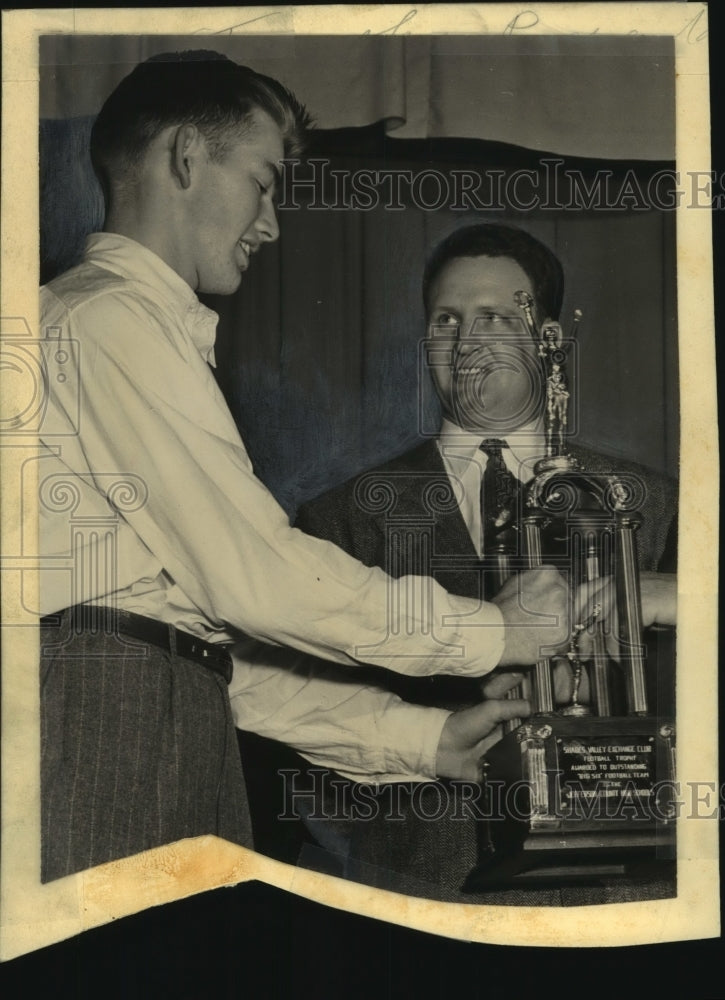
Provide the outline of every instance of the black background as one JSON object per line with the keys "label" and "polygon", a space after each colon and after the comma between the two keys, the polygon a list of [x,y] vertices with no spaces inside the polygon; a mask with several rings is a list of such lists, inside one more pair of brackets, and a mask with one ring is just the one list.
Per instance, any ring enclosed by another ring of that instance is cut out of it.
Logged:
{"label": "black background", "polygon": [[221,890],[119,921],[9,963],[4,967],[5,997],[33,996],[46,991],[73,998],[219,998],[293,998],[301,995],[319,998],[466,998],[470,1000],[518,996],[529,990],[543,996],[665,997],[716,1000],[723,997],[719,940],[668,945],[607,949],[548,949],[495,947],[439,938],[336,911],[255,883],[230,890]]}

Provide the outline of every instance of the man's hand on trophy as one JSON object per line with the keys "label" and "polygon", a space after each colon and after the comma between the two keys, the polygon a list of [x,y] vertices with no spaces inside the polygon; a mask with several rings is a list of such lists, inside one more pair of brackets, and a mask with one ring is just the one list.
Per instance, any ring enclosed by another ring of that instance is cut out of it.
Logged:
{"label": "man's hand on trophy", "polygon": [[[613,578],[607,577],[582,585],[577,592],[572,629],[577,629],[579,622],[586,627],[577,635],[577,650],[582,660],[590,658],[595,652],[595,628],[599,628],[604,636],[608,654],[615,660],[620,660],[619,626],[615,584]],[[673,574],[662,574],[654,572],[641,572],[640,577],[641,620],[643,629],[655,625],[676,625],[677,603],[677,577]],[[596,607],[596,616],[591,614]]]}
{"label": "man's hand on trophy", "polygon": [[[571,664],[566,657],[559,655],[551,659],[553,693],[555,706],[567,705],[571,702],[574,689],[574,676]],[[499,697],[494,682],[498,682],[501,677],[511,677],[510,673],[506,670],[497,670],[483,678],[480,687],[482,695],[486,698]],[[578,700],[584,704],[589,704],[591,697],[588,677],[585,671],[581,678],[578,694]],[[521,695],[525,698],[530,698],[531,675],[529,670],[524,673]]]}
{"label": "man's hand on trophy", "polygon": [[529,665],[567,646],[570,634],[570,594],[566,581],[554,567],[543,566],[511,576],[493,599],[501,612],[505,627],[505,649],[498,665],[503,666]]}
{"label": "man's hand on trophy", "polygon": [[506,628],[504,653],[499,662],[499,666],[528,666],[543,658],[551,657],[570,650],[572,634],[576,630],[576,645],[582,659],[587,659],[594,652],[594,623],[602,623],[605,632],[616,636],[616,609],[614,581],[608,577],[580,585],[572,595],[565,579],[554,567],[543,566],[511,577],[492,600],[500,608]]}
{"label": "man's hand on trophy", "polygon": [[512,718],[524,718],[530,716],[531,708],[526,699],[504,699],[505,692],[519,684],[524,676],[520,673],[507,672],[492,675],[483,688],[488,699],[474,706],[452,713],[444,725],[438,747],[436,759],[436,772],[438,776],[462,780],[477,781],[481,779],[481,758],[501,737],[501,723]]}
{"label": "man's hand on trophy", "polygon": [[677,621],[677,574],[670,574],[651,572],[641,572],[640,577],[640,586],[643,626],[648,627],[655,624],[675,626]]}
{"label": "man's hand on trophy", "polygon": [[596,655],[597,645],[600,636],[604,635],[610,655],[614,655],[616,647],[617,624],[616,609],[616,590],[613,578],[608,576],[586,582],[578,587],[574,594],[574,605],[568,654],[574,653],[580,660],[585,661]]}
{"label": "man's hand on trophy", "polygon": [[[554,699],[555,706],[570,705],[574,692],[574,673],[571,665],[567,658],[559,656],[552,661],[552,676]],[[591,695],[588,674],[584,671],[581,677],[576,699],[583,704],[588,704],[591,699]]]}

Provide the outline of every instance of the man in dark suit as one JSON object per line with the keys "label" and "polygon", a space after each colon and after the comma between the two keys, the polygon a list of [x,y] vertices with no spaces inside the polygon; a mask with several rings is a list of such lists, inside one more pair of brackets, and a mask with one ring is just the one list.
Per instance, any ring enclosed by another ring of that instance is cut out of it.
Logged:
{"label": "man in dark suit", "polygon": [[[476,599],[492,597],[486,561],[520,512],[522,486],[534,476],[534,466],[545,450],[546,373],[542,369],[543,348],[535,342],[516,303],[517,292],[530,296],[533,324],[553,332],[552,350],[562,338],[557,323],[563,296],[563,274],[558,260],[545,246],[523,231],[500,225],[476,225],[456,231],[435,249],[426,267],[422,286],[428,323],[428,360],[444,418],[439,434],[380,467],[364,473],[300,508],[296,525],[308,533],[333,542],[366,565],[382,567],[392,576],[429,574],[451,593]],[[571,889],[568,900],[557,890],[462,896],[459,888],[476,862],[477,822],[461,808],[466,792],[446,782],[412,783],[396,786],[394,801],[389,787],[369,792],[376,812],[354,819],[354,808],[342,820],[336,802],[354,800],[354,785],[326,784],[321,771],[306,771],[294,788],[315,787],[313,810],[294,802],[312,839],[338,857],[341,874],[392,890],[452,900],[529,903],[591,902],[642,897],[647,888],[607,886],[598,895]],[[638,536],[645,620],[674,624],[674,578],[653,571],[674,571],[676,484],[635,464],[612,459],[567,443],[566,451],[591,473],[614,473],[641,491],[643,524]],[[444,675],[422,678],[395,676],[390,671],[366,671],[366,680],[414,703],[452,709],[481,700],[479,682]],[[557,679],[561,695],[566,699],[569,677],[561,670]],[[651,883],[649,896],[669,893],[670,886]],[[301,859],[320,864],[314,848],[308,846]],[[327,867],[335,871],[334,858],[327,857]]]}

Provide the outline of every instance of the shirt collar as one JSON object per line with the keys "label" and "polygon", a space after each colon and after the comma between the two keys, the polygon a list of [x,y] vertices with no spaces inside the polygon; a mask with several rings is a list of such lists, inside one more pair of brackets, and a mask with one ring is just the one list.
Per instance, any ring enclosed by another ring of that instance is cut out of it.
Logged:
{"label": "shirt collar", "polygon": [[194,345],[204,359],[211,365],[215,365],[214,348],[218,315],[200,302],[193,290],[184,279],[149,248],[129,238],[119,234],[102,232],[91,234],[86,240],[85,260],[121,276],[147,285],[163,298],[170,311],[177,315],[188,331]]}
{"label": "shirt collar", "polygon": [[[534,474],[534,463],[545,455],[545,440],[543,422],[539,419],[528,424],[507,435],[495,435],[500,440],[505,441],[508,446],[502,453],[506,465],[521,479],[531,478]],[[447,453],[451,453],[461,459],[466,458],[470,463],[475,457],[480,460],[479,449],[482,441],[495,436],[490,433],[465,430],[444,417],[439,435],[439,446]]]}

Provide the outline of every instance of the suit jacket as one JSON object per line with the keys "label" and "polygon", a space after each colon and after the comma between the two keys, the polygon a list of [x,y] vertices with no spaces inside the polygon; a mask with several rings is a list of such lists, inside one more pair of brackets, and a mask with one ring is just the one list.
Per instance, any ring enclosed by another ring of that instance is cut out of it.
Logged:
{"label": "suit jacket", "polygon": [[[460,894],[460,886],[477,861],[477,823],[470,817],[463,819],[456,805],[461,788],[454,782],[440,781],[424,786],[410,784],[397,789],[400,819],[385,818],[390,789],[381,788],[375,795],[381,809],[376,817],[344,824],[306,821],[306,843],[298,858],[302,863],[393,891],[453,901],[553,905],[664,897],[672,894],[672,885],[653,881],[643,888],[619,883],[592,889],[503,890],[474,896]],[[457,504],[436,440],[431,439],[377,468],[361,474],[301,507],[295,525],[308,533],[333,542],[368,566],[379,566],[394,576],[431,573],[448,592],[477,599],[482,596],[483,568]],[[591,472],[617,472],[642,485],[644,522],[639,533],[639,562],[642,569],[674,569],[676,484],[635,464],[620,462],[579,447],[569,450]],[[394,691],[407,701],[452,708],[481,700],[480,688],[477,680],[443,675],[416,679],[378,668],[362,668],[370,682]],[[435,822],[420,817],[437,815],[438,802],[447,803],[445,814]],[[315,844],[327,846],[327,855],[315,853]]]}
{"label": "suit jacket", "polygon": [[[427,440],[413,449],[376,468],[363,473],[300,507],[295,525],[307,533],[333,542],[365,564],[382,568],[392,576],[429,573],[450,593],[475,599],[483,598],[482,565],[458,506],[435,438]],[[621,461],[575,445],[568,450],[590,473],[617,473],[640,490],[643,523],[637,532],[639,569],[675,572],[677,483],[636,463]],[[383,684],[406,700],[449,707],[479,699],[477,680],[447,676],[412,678],[386,671],[370,671],[371,681]]]}
{"label": "suit jacket", "polygon": [[[463,596],[478,597],[476,574],[471,571],[477,561],[475,549],[457,504],[450,502],[451,487],[436,440],[428,439],[408,452],[374,469],[361,474],[300,507],[295,524],[307,533],[330,540],[367,565],[381,567],[395,577],[412,572],[421,558],[420,550],[414,548],[406,559],[400,559],[400,550],[388,548],[390,523],[431,524],[434,534],[433,555],[450,556],[448,568],[436,573],[445,589]],[[674,571],[674,566],[663,566],[661,562],[672,560],[677,496],[677,486],[675,482],[636,463],[621,461],[581,447],[570,447],[571,454],[589,471],[596,473],[616,473],[641,483],[643,523],[637,534],[640,569]],[[390,485],[384,504],[378,497],[384,482]]]}

